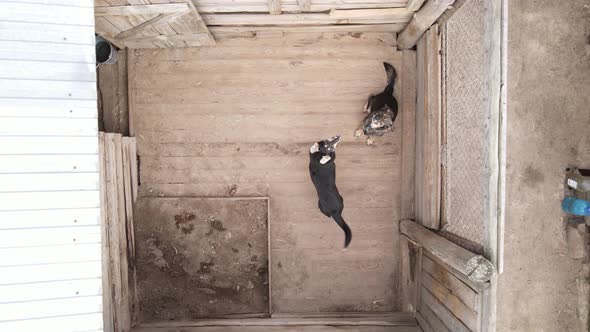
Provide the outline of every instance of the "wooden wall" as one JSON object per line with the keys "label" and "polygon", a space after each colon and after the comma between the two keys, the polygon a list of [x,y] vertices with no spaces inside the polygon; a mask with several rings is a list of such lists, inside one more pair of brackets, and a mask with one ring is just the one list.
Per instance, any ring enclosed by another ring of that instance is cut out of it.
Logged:
{"label": "wooden wall", "polygon": [[[129,58],[132,129],[137,139],[140,158],[140,196],[269,196],[271,204],[272,300],[274,312],[349,311],[391,311],[399,309],[398,232],[396,220],[400,219],[401,181],[402,118],[396,122],[396,130],[377,142],[375,147],[367,147],[362,139],[354,140],[353,133],[363,117],[362,108],[368,94],[382,91],[386,79],[382,61],[390,61],[398,70],[397,94],[402,106],[400,91],[404,78],[401,53],[395,51],[394,34],[332,33],[317,34],[286,33],[278,36],[259,36],[253,39],[220,41],[215,48],[172,50],[131,50]],[[353,229],[353,239],[349,252],[342,252],[343,234],[333,221],[322,215],[317,208],[317,197],[308,175],[308,149],[313,142],[337,134],[343,135],[343,143],[337,147],[338,185],[345,201],[344,217]],[[414,176],[408,171],[406,179]]]}

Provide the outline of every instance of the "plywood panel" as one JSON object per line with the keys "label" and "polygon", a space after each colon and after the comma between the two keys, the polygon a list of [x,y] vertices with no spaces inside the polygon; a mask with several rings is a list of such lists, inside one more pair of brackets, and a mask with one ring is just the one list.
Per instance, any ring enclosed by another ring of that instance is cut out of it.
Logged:
{"label": "plywood panel", "polygon": [[[395,65],[402,81],[401,53],[394,52],[394,39],[384,34],[359,33],[353,35],[327,34],[294,36],[281,40],[220,41],[215,48],[176,50],[140,50],[130,60],[130,79],[134,88],[134,125],[140,159],[140,196],[270,196],[273,312],[388,311],[399,310],[398,267],[398,227],[401,199],[401,129],[388,134],[371,147],[353,138],[353,133],[363,117],[362,108],[368,94],[381,91],[387,81],[382,62],[387,61]],[[341,252],[343,236],[341,229],[317,209],[317,196],[309,179],[308,166],[308,149],[315,141],[340,133],[344,139],[337,149],[337,182],[345,202],[343,216],[352,228],[353,240],[348,252]],[[365,286],[359,285],[358,280],[368,280]]]}
{"label": "plywood panel", "polygon": [[213,318],[235,314],[269,314],[268,200],[249,198],[208,199],[204,198],[138,198],[134,224],[137,254],[138,296],[141,322]]}

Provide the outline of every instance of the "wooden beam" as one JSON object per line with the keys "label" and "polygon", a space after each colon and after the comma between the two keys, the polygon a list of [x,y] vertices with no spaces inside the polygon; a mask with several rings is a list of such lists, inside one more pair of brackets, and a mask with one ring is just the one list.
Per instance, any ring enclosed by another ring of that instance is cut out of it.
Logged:
{"label": "wooden beam", "polygon": [[[378,0],[370,2],[343,2],[335,0],[331,2],[323,1],[320,3],[314,3],[309,0],[297,0],[297,2],[293,1],[287,2],[282,2],[281,8],[283,13],[319,12],[329,11],[333,9],[360,9],[364,8],[368,9],[377,8],[406,8],[406,2],[401,0],[386,1],[384,0]],[[268,4],[264,1],[260,1],[255,3],[245,2],[235,2],[203,3],[198,0],[197,5],[199,12],[203,14],[208,13],[263,13],[268,12]]]}
{"label": "wooden beam", "polygon": [[369,25],[326,25],[304,26],[227,26],[214,26],[210,27],[210,31],[216,36],[223,36],[227,38],[236,37],[242,37],[250,33],[253,38],[254,33],[261,32],[303,33],[309,33],[338,32],[342,33],[365,32],[371,33],[380,32],[387,33],[401,31],[405,25],[401,24],[371,24]]}
{"label": "wooden beam", "polygon": [[404,30],[398,37],[398,45],[400,49],[408,49],[414,46],[418,40],[424,33],[444,12],[449,6],[453,4],[455,0],[429,0],[415,15],[414,17]]}
{"label": "wooden beam", "polygon": [[416,52],[407,50],[402,52],[401,84],[401,94],[402,148],[401,187],[402,192],[407,194],[401,195],[401,219],[415,219],[415,184],[416,164],[415,166],[416,150],[416,92],[417,87],[416,74]]}
{"label": "wooden beam", "polygon": [[368,18],[364,17],[354,18],[338,18],[332,17],[328,14],[287,14],[279,15],[257,14],[207,14],[201,15],[208,26],[239,26],[254,25],[263,26],[286,25],[290,26],[297,25],[311,25],[334,24],[378,24],[401,23],[409,22],[412,14],[404,10],[397,14],[384,17],[380,17]]}
{"label": "wooden beam", "polygon": [[410,18],[412,17],[413,13],[404,8],[388,8],[384,9],[356,9],[348,10],[334,9],[330,11],[329,15],[333,18],[366,18],[368,19],[378,17],[399,17],[404,16]]}
{"label": "wooden beam", "polygon": [[395,313],[392,315],[374,315],[370,314],[366,315],[354,315],[350,317],[335,317],[332,315],[325,316],[321,315],[305,315],[299,314],[289,315],[281,314],[282,318],[237,318],[233,319],[229,318],[223,319],[205,319],[189,321],[166,321],[142,323],[141,327],[152,328],[162,327],[169,328],[177,328],[217,326],[231,327],[232,326],[260,326],[315,326],[319,325],[340,326],[364,326],[368,325],[375,326],[406,326],[416,324],[411,314],[405,313]]}
{"label": "wooden beam", "polygon": [[406,6],[406,9],[410,11],[418,11],[421,7],[425,1],[426,0],[409,0]]}
{"label": "wooden beam", "polygon": [[95,7],[95,16],[99,17],[102,16],[123,16],[146,15],[162,14],[173,13],[180,13],[185,12],[189,10],[189,6],[185,3],[176,3],[172,4],[166,4],[144,5],[117,6],[111,7]]}
{"label": "wooden beam", "polygon": [[400,222],[400,231],[410,239],[420,244],[425,249],[431,252],[434,256],[445,264],[466,276],[475,283],[487,283],[494,274],[495,269],[491,262],[486,259],[481,255],[477,255],[447,240],[415,222],[410,220],[404,220]]}
{"label": "wooden beam", "polygon": [[121,32],[114,38],[119,40],[135,36],[139,34],[149,27],[153,26],[158,23],[162,21],[166,21],[178,17],[181,13],[170,13],[166,14],[161,14],[135,27],[131,29]]}
{"label": "wooden beam", "polygon": [[268,4],[269,12],[271,15],[277,15],[281,14],[282,10],[281,8],[282,4],[282,1],[280,0],[268,0]]}

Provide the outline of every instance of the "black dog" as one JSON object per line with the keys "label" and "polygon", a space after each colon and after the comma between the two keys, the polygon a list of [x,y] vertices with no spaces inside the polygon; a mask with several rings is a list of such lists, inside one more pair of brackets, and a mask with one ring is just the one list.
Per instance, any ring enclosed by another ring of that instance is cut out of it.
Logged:
{"label": "black dog", "polygon": [[386,132],[391,130],[398,113],[398,105],[397,100],[393,97],[394,85],[396,77],[396,72],[393,66],[384,62],[383,64],[387,74],[387,86],[382,92],[376,95],[370,95],[363,110],[369,113],[364,119],[360,127],[356,131],[354,135],[356,137],[360,137],[363,133],[368,136],[367,143],[369,145],[373,144],[376,136],[383,136]]}
{"label": "black dog", "polygon": [[352,237],[351,230],[342,217],[342,213],[344,206],[342,197],[339,193],[335,182],[336,176],[335,153],[335,149],[340,140],[340,136],[336,136],[330,139],[323,140],[312,145],[310,149],[310,161],[309,168],[312,181],[316,189],[319,199],[318,206],[322,213],[329,217],[333,218],[336,222],[343,230],[345,234],[345,248],[349,245]]}

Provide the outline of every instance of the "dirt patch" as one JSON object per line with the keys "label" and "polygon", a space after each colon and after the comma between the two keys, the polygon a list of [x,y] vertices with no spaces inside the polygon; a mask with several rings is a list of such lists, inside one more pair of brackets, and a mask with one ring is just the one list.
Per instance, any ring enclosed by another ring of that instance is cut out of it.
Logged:
{"label": "dirt patch", "polygon": [[205,318],[218,318],[233,314],[268,313],[268,221],[266,200],[171,198],[140,198],[137,204],[137,218],[135,222],[137,261],[138,292],[141,321],[185,320]]}

